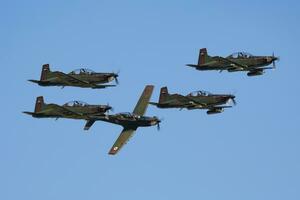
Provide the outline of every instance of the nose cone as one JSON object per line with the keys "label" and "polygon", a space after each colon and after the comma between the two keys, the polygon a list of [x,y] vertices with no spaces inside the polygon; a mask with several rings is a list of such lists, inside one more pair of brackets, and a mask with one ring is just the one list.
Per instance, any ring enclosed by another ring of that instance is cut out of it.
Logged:
{"label": "nose cone", "polygon": [[152,125],[156,125],[160,123],[161,121],[158,117],[154,116],[152,122],[151,123]]}
{"label": "nose cone", "polygon": [[119,75],[117,73],[113,73],[112,77],[114,78],[112,79],[115,79],[116,84],[119,84],[118,77]]}
{"label": "nose cone", "polygon": [[228,97],[231,99],[235,99],[235,95],[229,95]]}
{"label": "nose cone", "polygon": [[235,97],[237,96],[234,95],[224,95],[222,98],[222,102],[229,103],[227,102],[232,101],[233,104],[236,105]]}
{"label": "nose cone", "polygon": [[112,110],[112,107],[108,105],[104,105],[106,106],[101,106],[99,109],[99,111],[104,112],[108,112],[106,111]]}
{"label": "nose cone", "polygon": [[279,57],[277,57],[273,56],[273,61],[279,60]]}
{"label": "nose cone", "polygon": [[105,110],[107,111],[112,109],[112,107],[110,106],[106,106]]}
{"label": "nose cone", "polygon": [[266,61],[269,63],[271,63],[280,59],[278,58],[280,57],[270,56],[266,58]]}

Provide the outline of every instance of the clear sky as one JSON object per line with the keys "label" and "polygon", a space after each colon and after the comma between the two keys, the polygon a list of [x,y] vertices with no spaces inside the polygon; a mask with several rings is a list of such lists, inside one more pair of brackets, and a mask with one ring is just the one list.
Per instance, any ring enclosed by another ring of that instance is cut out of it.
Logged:
{"label": "clear sky", "polygon": [[[132,0],[126,1],[57,1],[6,1],[2,0],[0,7],[1,110],[0,159],[0,199],[7,200],[99,199],[112,200],[120,199],[141,200],[179,200],[183,199],[228,200],[300,200],[300,127],[299,106],[300,94],[299,69],[300,1],[255,0],[249,1],[168,1],[155,0],[149,1]],[[209,116],[203,111],[160,110],[150,106],[146,115],[164,117],[160,133],[153,127],[139,129],[136,134],[117,156],[113,157],[106,154],[123,128],[99,121],[87,132],[83,131],[84,121],[60,119],[35,119],[23,114],[22,111],[33,111],[36,96],[43,95],[46,102],[61,104],[71,100],[80,100],[95,104],[111,104],[116,112],[132,111],[143,89],[146,84],[155,84],[155,90],[151,100],[157,101],[160,87],[169,86],[169,92],[186,94],[192,91],[202,89],[217,93],[234,93],[238,102],[237,106],[218,115]],[[261,77],[247,77],[245,73],[199,72],[184,65],[197,62],[198,49],[206,46],[210,55],[226,56],[237,51],[246,51],[256,55],[275,55],[280,57],[276,70],[269,70]],[[43,63],[49,63],[52,69],[68,72],[76,68],[87,67],[97,71],[120,72],[120,86],[101,90],[73,88],[42,88],[26,80],[39,78],[41,67]]]}

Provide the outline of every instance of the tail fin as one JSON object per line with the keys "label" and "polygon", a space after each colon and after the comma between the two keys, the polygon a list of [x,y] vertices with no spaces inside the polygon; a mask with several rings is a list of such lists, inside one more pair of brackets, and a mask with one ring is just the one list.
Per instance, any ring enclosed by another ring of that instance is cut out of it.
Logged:
{"label": "tail fin", "polygon": [[42,67],[42,69],[40,81],[42,81],[46,79],[47,79],[47,75],[50,71],[50,67],[49,64],[44,64]]}
{"label": "tail fin", "polygon": [[207,53],[207,49],[205,48],[201,48],[203,49],[200,49],[199,53],[198,62],[198,66],[202,65],[210,61],[211,61],[211,55],[210,57]]}
{"label": "tail fin", "polygon": [[36,98],[35,110],[33,111],[36,113],[41,111],[45,103],[44,102],[43,96],[40,96]]}
{"label": "tail fin", "polygon": [[168,88],[166,87],[162,87],[160,91],[159,103],[163,103],[166,99],[169,94],[168,92]]}

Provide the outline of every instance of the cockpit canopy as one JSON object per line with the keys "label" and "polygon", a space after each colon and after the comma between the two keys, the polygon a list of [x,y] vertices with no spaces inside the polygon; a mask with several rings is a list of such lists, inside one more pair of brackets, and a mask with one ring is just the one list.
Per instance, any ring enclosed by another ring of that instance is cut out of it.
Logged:
{"label": "cockpit canopy", "polygon": [[199,91],[195,91],[188,94],[188,96],[207,96],[211,95],[211,93],[206,91],[201,90]]}
{"label": "cockpit canopy", "polygon": [[234,53],[228,56],[227,58],[247,58],[254,57],[252,54],[244,52],[238,52]]}
{"label": "cockpit canopy", "polygon": [[62,106],[69,106],[72,107],[70,106],[74,107],[78,106],[79,107],[87,106],[90,104],[80,101],[71,101],[66,103]]}
{"label": "cockpit canopy", "polygon": [[81,68],[79,69],[74,70],[68,74],[72,74],[70,75],[78,74],[90,74],[95,73],[95,72],[89,69],[84,68]]}
{"label": "cockpit canopy", "polygon": [[132,113],[128,112],[124,112],[116,114],[127,118],[132,118],[136,116]]}
{"label": "cockpit canopy", "polygon": [[148,119],[149,117],[144,116],[136,115],[133,113],[128,112],[124,112],[122,113],[121,113],[116,114],[125,118],[129,118],[130,120],[130,118],[135,119]]}

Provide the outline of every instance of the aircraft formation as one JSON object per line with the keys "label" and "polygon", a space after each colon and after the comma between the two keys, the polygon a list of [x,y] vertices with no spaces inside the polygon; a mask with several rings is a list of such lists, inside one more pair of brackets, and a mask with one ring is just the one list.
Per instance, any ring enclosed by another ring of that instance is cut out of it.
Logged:
{"label": "aircraft formation", "polygon": [[[235,96],[231,94],[214,94],[204,91],[198,91],[192,92],[186,95],[178,94],[169,94],[167,86],[161,88],[158,102],[150,102],[151,97],[154,89],[154,85],[146,85],[133,111],[115,114],[109,114],[109,111],[113,108],[109,105],[92,105],[79,101],[74,101],[59,105],[53,103],[47,104],[42,96],[36,98],[36,102],[34,112],[25,111],[24,113],[30,115],[35,118],[62,118],[87,120],[83,130],[89,130],[92,125],[97,121],[102,121],[119,125],[123,127],[122,131],[109,152],[110,156],[118,153],[121,148],[125,145],[139,127],[157,126],[159,130],[161,120],[156,116],[150,117],[145,115],[147,108],[149,104],[161,109],[174,108],[191,110],[198,109],[203,109],[207,110],[207,114],[215,114],[223,112],[225,108],[233,107],[227,103],[231,103],[236,104]],[[266,69],[273,69],[276,67],[275,62],[280,58],[273,56],[254,56],[250,54],[242,52],[234,53],[227,57],[215,56],[209,56],[205,47],[199,50],[198,64],[187,64],[187,66],[195,68],[196,70],[205,71],[210,70],[234,72],[246,71],[248,76],[255,76],[262,75]],[[115,87],[118,82],[118,73],[100,73],[94,72],[88,69],[80,69],[67,73],[56,71],[51,71],[49,64],[43,64],[40,80],[28,80],[41,86],[58,86],[63,87],[68,86],[85,88],[100,89],[111,87]],[[115,84],[106,84],[115,80]],[[271,63],[273,67],[268,67]]]}

